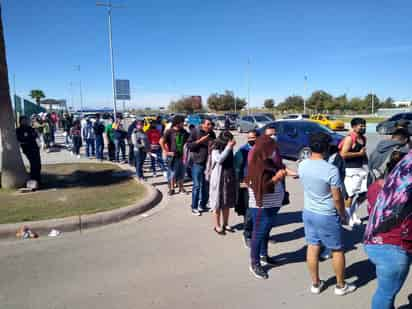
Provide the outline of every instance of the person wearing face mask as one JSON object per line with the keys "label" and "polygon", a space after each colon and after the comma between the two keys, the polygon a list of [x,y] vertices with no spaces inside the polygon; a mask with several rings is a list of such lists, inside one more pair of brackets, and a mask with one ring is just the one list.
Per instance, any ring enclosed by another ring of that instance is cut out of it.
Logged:
{"label": "person wearing face mask", "polygon": [[143,169],[143,165],[146,158],[147,154],[150,150],[150,143],[146,135],[143,131],[143,121],[138,120],[134,129],[131,137],[134,148],[135,161],[136,167],[136,174],[139,180],[142,181],[144,180]]}
{"label": "person wearing face mask", "polygon": [[348,197],[344,203],[350,219],[349,225],[359,225],[363,222],[356,216],[356,207],[353,207],[352,203],[355,195],[360,193],[367,192],[367,174],[368,176],[367,168],[368,160],[366,148],[366,139],[365,135],[366,131],[366,123],[365,119],[359,118],[353,118],[351,121],[351,131],[348,136],[345,137],[339,145],[340,153],[345,162],[345,180],[344,182]]}
{"label": "person wearing face mask", "polygon": [[262,267],[262,263],[272,265],[277,265],[277,261],[268,255],[268,243],[271,230],[276,216],[282,206],[285,192],[283,182],[287,172],[280,156],[280,153],[276,143],[271,137],[264,135],[257,139],[251,159],[248,164],[248,173],[246,177],[245,182],[248,188],[249,202],[249,207],[253,222],[253,229],[251,245],[251,261],[249,269],[255,277],[262,279],[268,279],[267,271]]}
{"label": "person wearing face mask", "polygon": [[244,243],[247,248],[250,248],[251,239],[252,235],[253,224],[251,214],[249,210],[248,203],[248,191],[245,185],[244,180],[247,175],[248,167],[248,154],[255,144],[257,136],[257,132],[254,130],[248,132],[248,137],[247,135],[248,142],[239,148],[235,155],[235,169],[237,188],[238,188],[237,192],[235,210],[238,215],[244,216],[244,226],[243,237]]}

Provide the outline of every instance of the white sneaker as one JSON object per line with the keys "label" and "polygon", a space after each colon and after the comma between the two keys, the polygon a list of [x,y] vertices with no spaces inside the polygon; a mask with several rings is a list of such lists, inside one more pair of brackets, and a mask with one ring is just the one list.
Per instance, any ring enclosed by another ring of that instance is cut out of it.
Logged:
{"label": "white sneaker", "polygon": [[335,286],[334,293],[335,295],[342,296],[349,294],[355,291],[358,288],[355,285],[351,284],[345,283],[345,286],[341,288],[340,288],[337,286]]}
{"label": "white sneaker", "polygon": [[310,292],[313,294],[320,294],[323,290],[325,286],[325,282],[322,280],[320,280],[319,285],[317,287],[312,284],[311,289],[310,287]]}

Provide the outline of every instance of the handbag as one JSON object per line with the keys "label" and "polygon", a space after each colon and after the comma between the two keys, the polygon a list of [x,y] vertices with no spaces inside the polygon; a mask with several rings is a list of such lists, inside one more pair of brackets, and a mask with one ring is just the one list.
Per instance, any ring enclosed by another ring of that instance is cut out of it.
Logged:
{"label": "handbag", "polygon": [[289,205],[290,203],[290,195],[288,191],[285,191],[284,196],[282,203],[282,206]]}

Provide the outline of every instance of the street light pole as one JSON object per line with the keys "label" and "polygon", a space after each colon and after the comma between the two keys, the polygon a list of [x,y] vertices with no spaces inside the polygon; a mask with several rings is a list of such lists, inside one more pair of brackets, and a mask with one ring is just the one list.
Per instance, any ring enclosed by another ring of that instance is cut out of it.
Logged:
{"label": "street light pole", "polygon": [[248,58],[247,76],[247,105],[248,115],[250,115],[250,58]]}
{"label": "street light pole", "polygon": [[108,1],[110,2],[106,3],[96,3],[96,6],[100,6],[105,7],[107,8],[108,16],[108,22],[109,42],[110,58],[111,66],[112,82],[113,102],[113,106],[114,118],[116,121],[117,115],[116,94],[115,76],[114,57],[113,52],[112,31],[112,8],[119,8],[122,6],[116,6],[112,5],[111,0]]}
{"label": "street light pole", "polygon": [[81,66],[79,65],[75,65],[76,70],[79,71],[79,76],[80,74],[79,81],[79,88],[80,102],[80,106],[82,113],[84,109],[83,104],[83,94],[82,87],[81,70]]}
{"label": "street light pole", "polygon": [[304,114],[306,114],[306,103],[307,87],[307,75],[305,75],[304,78]]}
{"label": "street light pole", "polygon": [[371,96],[372,103],[371,101],[372,105],[372,116],[374,113],[374,108],[375,110],[374,105],[374,95],[372,91]]}

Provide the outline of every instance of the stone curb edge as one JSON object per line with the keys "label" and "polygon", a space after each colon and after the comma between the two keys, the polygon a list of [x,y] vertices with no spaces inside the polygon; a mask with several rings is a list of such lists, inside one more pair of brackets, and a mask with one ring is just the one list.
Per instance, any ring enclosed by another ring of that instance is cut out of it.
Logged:
{"label": "stone curb edge", "polygon": [[[16,233],[19,228],[25,225],[29,227],[41,237],[47,236],[51,229],[56,229],[62,232],[71,232],[115,223],[140,214],[152,208],[160,202],[162,198],[161,192],[151,185],[139,182],[146,190],[144,198],[135,204],[117,209],[93,214],[88,215],[74,216],[65,218],[35,221],[22,222],[18,223],[4,224],[0,224],[0,239],[8,239],[12,238],[16,239]],[[138,182],[135,177],[136,182]]]}

